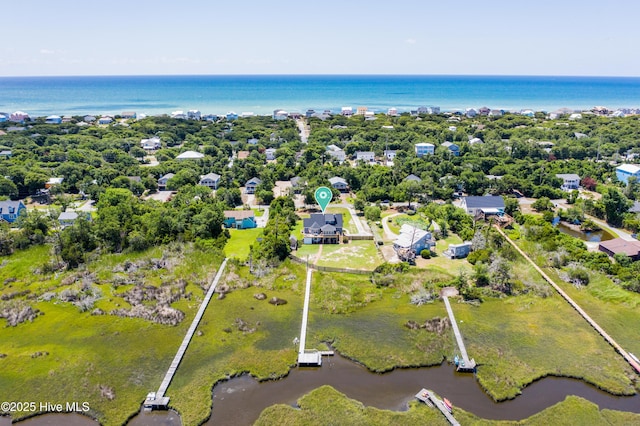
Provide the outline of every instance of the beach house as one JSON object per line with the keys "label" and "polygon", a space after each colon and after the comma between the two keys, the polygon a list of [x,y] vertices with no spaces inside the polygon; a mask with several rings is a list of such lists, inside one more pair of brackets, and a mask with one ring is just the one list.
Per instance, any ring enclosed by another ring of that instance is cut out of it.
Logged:
{"label": "beach house", "polygon": [[340,191],[341,192],[347,192],[349,188],[348,184],[345,179],[335,176],[328,179],[332,187]]}
{"label": "beach house", "polygon": [[575,174],[556,174],[555,176],[563,181],[562,186],[561,184],[561,189],[565,191],[570,191],[579,189],[580,179],[579,175]]}
{"label": "beach house", "polygon": [[418,157],[422,157],[428,155],[433,155],[435,151],[435,145],[430,143],[417,143],[414,147],[416,156]]}
{"label": "beach house", "polygon": [[168,180],[169,180],[175,176],[175,174],[173,173],[167,173],[158,179],[158,188],[161,190],[165,190],[167,185]]}
{"label": "beach house", "polygon": [[179,161],[190,160],[198,160],[204,158],[205,155],[201,153],[194,151],[185,151],[177,156],[175,159]]}
{"label": "beach house", "polygon": [[260,178],[254,177],[246,182],[245,185],[245,193],[250,194],[255,194],[257,186],[262,182]]}
{"label": "beach house", "polygon": [[355,153],[355,157],[356,161],[360,161],[369,163],[370,162],[374,162],[375,160],[375,152],[371,151],[358,151]]}
{"label": "beach house", "polygon": [[204,186],[206,186],[212,189],[217,189],[220,182],[220,180],[221,176],[215,173],[208,173],[208,174],[201,176],[200,180],[198,184]]}
{"label": "beach house", "polygon": [[22,211],[26,211],[26,207],[22,201],[3,200],[5,201],[0,201],[0,220],[10,223],[12,223],[16,221]]}
{"label": "beach house", "polygon": [[343,218],[342,214],[332,214],[312,213],[309,218],[303,219],[303,244],[338,244],[340,236],[343,234]]}
{"label": "beach house", "polygon": [[435,241],[432,236],[431,232],[423,230],[407,224],[402,224],[399,234],[393,245],[395,251],[398,252],[411,250],[418,255],[422,250],[429,249],[433,246],[435,246]]}
{"label": "beach house", "polygon": [[616,176],[619,181],[625,184],[627,184],[630,177],[634,177],[640,181],[640,166],[632,164],[622,164],[616,168]]}
{"label": "beach house", "polygon": [[462,198],[461,206],[469,215],[475,216],[479,213],[483,213],[486,215],[503,215],[505,207],[503,196],[468,196]]}
{"label": "beach house", "polygon": [[243,229],[247,229],[256,228],[257,224],[255,218],[255,214],[253,210],[228,210],[223,212],[225,218],[223,223],[226,228]]}

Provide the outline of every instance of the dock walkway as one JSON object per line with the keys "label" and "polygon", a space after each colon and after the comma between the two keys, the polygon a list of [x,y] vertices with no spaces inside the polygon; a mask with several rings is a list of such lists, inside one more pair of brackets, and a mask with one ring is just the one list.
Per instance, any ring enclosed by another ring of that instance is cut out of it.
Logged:
{"label": "dock walkway", "polygon": [[299,344],[298,361],[298,365],[321,365],[322,359],[321,361],[322,356],[320,352],[316,350],[305,350],[306,340],[306,336],[311,286],[312,274],[313,270],[309,267],[307,270],[305,294],[301,327]]}
{"label": "dock walkway", "polygon": [[469,359],[464,342],[456,321],[454,314],[447,296],[443,296],[444,301],[454,333],[462,358],[462,362],[458,364],[457,369],[459,371],[475,371],[476,363],[474,359]]}
{"label": "dock walkway", "polygon": [[417,399],[429,405],[435,405],[442,413],[453,426],[460,426],[460,424],[454,417],[452,413],[448,410],[443,401],[436,397],[434,393],[431,391],[423,388],[416,396]]}
{"label": "dock walkway", "polygon": [[210,300],[224,271],[228,259],[225,258],[218,270],[206,294],[204,299],[185,336],[155,396],[155,401],[150,401],[149,405],[161,407],[168,405],[169,398],[165,397],[164,395],[181,361]]}

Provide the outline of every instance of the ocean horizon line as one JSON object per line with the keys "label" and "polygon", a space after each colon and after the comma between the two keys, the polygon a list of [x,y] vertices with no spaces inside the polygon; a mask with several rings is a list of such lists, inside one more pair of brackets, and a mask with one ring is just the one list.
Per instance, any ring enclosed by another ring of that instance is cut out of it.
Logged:
{"label": "ocean horizon line", "polygon": [[640,75],[607,75],[585,74],[580,75],[566,74],[469,74],[465,73],[453,74],[436,73],[432,74],[398,73],[290,73],[233,73],[235,74],[222,73],[218,74],[214,73],[199,73],[195,74],[73,74],[65,75],[61,74],[47,75],[0,75],[0,79],[41,78],[81,78],[138,77],[457,77],[508,78],[575,78],[630,79],[640,79]]}

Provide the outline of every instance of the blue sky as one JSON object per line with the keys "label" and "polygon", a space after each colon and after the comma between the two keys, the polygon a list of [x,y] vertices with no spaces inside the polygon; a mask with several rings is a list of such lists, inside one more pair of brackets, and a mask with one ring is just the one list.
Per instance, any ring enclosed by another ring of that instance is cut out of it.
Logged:
{"label": "blue sky", "polygon": [[186,2],[150,0],[100,2],[23,0],[10,8],[4,7],[0,29],[0,76],[200,74],[451,74],[640,76],[640,57],[638,53],[640,2],[634,0],[582,1],[543,0],[517,1],[468,0],[446,1],[418,0],[389,1],[331,0],[307,2],[298,0],[259,1],[253,0],[236,1],[193,0]]}

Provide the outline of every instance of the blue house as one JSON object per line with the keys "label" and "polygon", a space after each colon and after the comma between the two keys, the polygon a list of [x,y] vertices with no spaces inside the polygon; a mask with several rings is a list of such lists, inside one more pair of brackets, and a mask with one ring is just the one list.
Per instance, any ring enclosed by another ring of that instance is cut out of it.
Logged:
{"label": "blue house", "polygon": [[634,177],[640,181],[640,167],[636,165],[630,164],[624,164],[616,167],[616,176],[619,181],[627,185],[629,177]]}
{"label": "blue house", "polygon": [[257,226],[254,213],[252,210],[230,210],[228,211],[224,211],[224,224],[226,228],[245,229],[256,228]]}
{"label": "blue house", "polygon": [[452,155],[457,156],[459,156],[460,152],[459,154],[460,149],[458,145],[454,143],[448,141],[443,143],[440,145],[446,148],[450,151]]}
{"label": "blue house", "polygon": [[22,210],[26,210],[26,208],[22,201],[16,201],[6,200],[4,201],[0,201],[0,219],[9,223],[12,223],[16,221]]}

